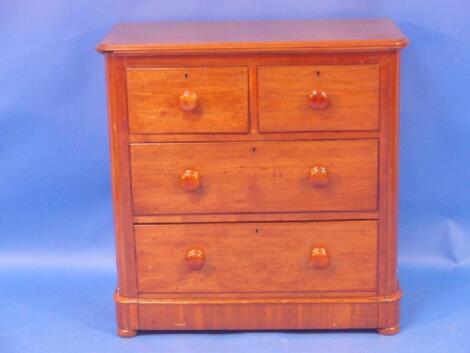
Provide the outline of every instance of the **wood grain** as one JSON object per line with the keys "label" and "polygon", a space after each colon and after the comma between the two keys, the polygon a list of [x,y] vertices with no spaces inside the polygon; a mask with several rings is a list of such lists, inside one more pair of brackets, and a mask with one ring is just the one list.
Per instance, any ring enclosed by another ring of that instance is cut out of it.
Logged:
{"label": "wood grain", "polygon": [[284,221],[312,221],[335,220],[373,220],[378,218],[378,211],[369,212],[351,211],[345,211],[343,212],[317,212],[295,213],[253,213],[209,214],[205,215],[201,214],[171,215],[157,215],[135,216],[133,218],[135,224],[170,223],[199,223],[222,222],[232,223],[241,222],[261,222]]}
{"label": "wood grain", "polygon": [[[125,73],[123,60],[108,55],[106,61],[109,127],[109,143],[112,168],[111,172],[114,216],[114,223],[117,263],[117,291],[119,295],[132,297],[137,295],[137,274],[134,247],[134,241],[131,194],[129,157],[128,134],[128,123],[126,116]],[[138,314],[136,304],[123,307],[117,306],[116,317],[118,325],[118,334],[127,337],[135,335],[135,330],[138,326]]]}
{"label": "wood grain", "polygon": [[[372,328],[385,335],[399,332],[400,292],[397,276],[397,242],[398,143],[400,51],[409,41],[390,20],[264,21],[195,23],[118,24],[97,48],[106,54],[118,283],[116,295],[118,334],[130,338],[140,330],[275,329],[327,329]],[[188,184],[184,172],[191,170]]]}
{"label": "wood grain", "polygon": [[[127,69],[127,87],[130,133],[205,133],[248,132],[248,78],[247,67],[206,67],[204,68],[161,68]],[[191,111],[186,111],[180,108],[180,96],[188,91],[193,92],[198,96],[197,106]]]}
{"label": "wood grain", "polygon": [[[295,132],[261,133],[252,130],[249,134],[236,134],[232,133],[220,134],[193,134],[133,134],[129,136],[129,143],[145,143],[168,142],[226,142],[231,141],[235,142],[266,141],[293,140],[297,141],[314,140],[334,140],[343,139],[347,140],[354,139],[379,139],[379,131],[340,131],[332,132],[328,131],[306,132]],[[253,127],[256,125],[254,118],[250,120]]]}
{"label": "wood grain", "polygon": [[[132,173],[133,207],[135,215],[168,214],[210,214],[250,212],[345,211],[351,210],[374,211],[377,206],[377,140],[361,140],[339,141],[286,141],[249,143],[145,144],[131,144],[131,167]],[[179,182],[181,173],[187,169],[197,170],[201,179],[201,184],[197,190],[190,192],[182,191]],[[311,168],[319,163],[329,169],[329,186],[318,188],[311,185],[309,177]]]}
{"label": "wood grain", "polygon": [[97,49],[102,52],[112,52],[120,54],[191,53],[214,53],[229,52],[233,53],[262,52],[279,52],[286,51],[293,52],[306,51],[337,51],[390,50],[402,48],[407,45],[408,40],[390,19],[369,19],[367,20],[308,20],[212,22],[149,23],[125,23],[114,26],[110,33],[98,44]]}
{"label": "wood grain", "polygon": [[[383,53],[333,53],[298,54],[294,55],[281,53],[276,55],[270,54],[258,55],[250,54],[230,56],[230,64],[237,67],[242,66],[249,66],[249,75],[250,134],[237,133],[211,134],[186,133],[182,134],[155,134],[150,133],[140,134],[136,133],[129,136],[130,141],[137,142],[214,141],[281,140],[287,139],[300,140],[310,139],[367,138],[375,138],[379,135],[377,131],[362,131],[358,130],[352,131],[338,130],[333,132],[329,131],[295,132],[259,133],[257,123],[257,106],[258,102],[257,89],[258,80],[256,72],[258,66],[272,66],[339,65],[380,65],[387,60]],[[195,53],[195,55],[150,56],[136,56],[124,57],[127,69],[154,69],[158,67],[176,68],[187,67],[224,67],[228,64],[226,58],[222,56],[208,56]]]}
{"label": "wood grain", "polygon": [[116,236],[116,252],[118,260],[117,266],[118,270],[118,285],[120,294],[126,296],[134,296],[137,292],[134,250],[134,241],[132,213],[130,169],[128,135],[128,124],[125,111],[126,107],[125,82],[123,61],[117,58],[107,56],[106,62],[109,121],[109,134],[110,138],[109,142],[112,167],[111,173],[112,179],[113,202],[114,212],[114,225]]}
{"label": "wood grain", "polygon": [[[115,297],[117,305],[119,311],[126,311],[129,306],[137,306],[139,311],[139,324],[141,329],[148,330],[217,330],[221,329],[230,330],[245,330],[249,329],[264,330],[280,329],[284,330],[295,329],[326,329],[377,328],[377,303],[390,304],[397,304],[401,296],[400,291],[388,296],[372,296],[352,297],[348,294],[336,297],[290,297],[290,294],[283,297],[262,297],[232,298],[228,297],[216,298],[200,297],[196,292],[191,298],[185,297],[178,298],[154,294],[150,295],[142,294],[139,298]],[[378,331],[383,332],[385,328]]]}
{"label": "wood grain", "polygon": [[[317,66],[262,66],[258,68],[258,123],[260,132],[269,132],[296,131],[301,132],[310,131],[361,130],[378,130],[378,113],[379,109],[378,90],[378,65],[319,65]],[[312,109],[309,98],[313,90],[324,92],[328,97],[329,104],[322,109]]]}
{"label": "wood grain", "polygon": [[357,304],[334,302],[326,304],[292,304],[286,305],[281,302],[266,304],[232,304],[228,300],[226,303],[216,304],[175,304],[174,303],[139,305],[140,328],[144,330],[271,330],[316,329],[355,329],[376,328],[377,305],[373,303]]}
{"label": "wood grain", "polygon": [[[144,293],[155,292],[181,293],[204,292],[208,293],[227,292],[236,293],[240,292],[315,291],[374,291],[376,287],[376,278],[377,245],[376,240],[377,222],[373,221],[357,222],[275,223],[205,224],[158,225],[140,226],[135,227],[139,291]],[[185,258],[188,250],[192,248],[202,249],[205,255],[205,265],[197,271],[192,271],[186,267]],[[329,264],[321,269],[311,267],[311,251],[315,244],[321,244],[329,252]]]}
{"label": "wood grain", "polygon": [[260,303],[265,304],[276,303],[281,300],[285,304],[308,303],[332,303],[336,302],[347,303],[399,303],[403,293],[399,290],[391,295],[383,296],[377,295],[376,292],[359,291],[351,292],[316,292],[314,296],[308,295],[310,292],[258,292],[253,295],[253,293],[237,293],[236,297],[231,293],[212,293],[210,297],[205,293],[194,292],[191,297],[184,293],[172,293],[171,296],[166,293],[140,293],[138,297],[134,298],[121,296],[116,294],[115,299],[117,303],[126,304],[162,304],[166,303],[181,304],[219,304],[227,302],[242,304],[249,304]]}
{"label": "wood grain", "polygon": [[[383,102],[381,111],[382,119],[380,134],[380,148],[379,181],[380,185],[379,198],[379,263],[379,294],[386,295],[395,292],[399,289],[397,273],[397,234],[398,212],[398,170],[399,152],[398,148],[399,138],[399,70],[400,58],[397,52],[388,53],[388,62],[383,67],[381,80],[383,83],[381,101]],[[379,304],[378,324],[384,334],[393,334],[399,332],[400,303],[396,302],[392,304]]]}

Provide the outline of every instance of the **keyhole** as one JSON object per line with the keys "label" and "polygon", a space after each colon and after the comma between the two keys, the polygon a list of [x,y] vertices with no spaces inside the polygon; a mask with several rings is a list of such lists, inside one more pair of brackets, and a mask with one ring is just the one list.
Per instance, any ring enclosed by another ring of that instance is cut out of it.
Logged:
{"label": "keyhole", "polygon": [[252,147],[252,152],[256,152],[256,147]]}
{"label": "keyhole", "polygon": [[259,233],[259,229],[255,229],[255,233],[258,234]]}
{"label": "keyhole", "polygon": [[188,73],[185,72],[184,75],[184,79],[188,79]]}
{"label": "keyhole", "polygon": [[316,71],[316,76],[319,77],[320,75],[320,71]]}

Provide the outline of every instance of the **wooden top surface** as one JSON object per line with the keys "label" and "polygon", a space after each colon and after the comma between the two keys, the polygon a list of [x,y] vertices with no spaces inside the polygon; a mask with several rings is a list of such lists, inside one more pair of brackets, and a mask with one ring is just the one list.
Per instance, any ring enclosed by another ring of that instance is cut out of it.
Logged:
{"label": "wooden top surface", "polygon": [[104,53],[113,52],[125,54],[142,53],[163,53],[212,52],[265,52],[288,51],[318,51],[385,50],[399,49],[407,45],[408,41],[406,37],[390,19],[373,19],[371,20],[309,20],[263,21],[209,22],[125,23],[115,25],[107,36],[97,45],[97,50]]}

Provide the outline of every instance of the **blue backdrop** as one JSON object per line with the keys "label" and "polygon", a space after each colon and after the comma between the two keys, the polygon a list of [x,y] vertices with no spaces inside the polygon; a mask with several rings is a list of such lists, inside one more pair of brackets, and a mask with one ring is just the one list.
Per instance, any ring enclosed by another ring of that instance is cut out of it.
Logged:
{"label": "blue backdrop", "polygon": [[[470,352],[470,174],[470,4],[469,0],[428,1],[408,0],[390,1],[292,0],[279,2],[262,0],[84,1],[49,0],[35,1],[1,0],[0,6],[0,352],[156,352],[269,352],[346,351],[415,352],[418,348],[427,352]],[[371,333],[259,333],[142,335],[130,340],[115,338],[114,310],[111,298],[115,281],[105,89],[103,58],[93,50],[95,45],[114,23],[122,21],[329,18],[364,18],[387,17],[393,18],[412,41],[403,53],[402,68],[400,234],[399,258],[401,282],[404,291],[402,333],[393,337],[384,337]]]}

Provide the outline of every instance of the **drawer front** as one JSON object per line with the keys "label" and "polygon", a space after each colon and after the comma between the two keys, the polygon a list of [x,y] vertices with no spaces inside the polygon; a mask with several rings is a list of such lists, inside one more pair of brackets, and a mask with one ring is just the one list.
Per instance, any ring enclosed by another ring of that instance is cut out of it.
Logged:
{"label": "drawer front", "polygon": [[127,70],[127,89],[129,120],[129,128],[131,133],[239,133],[248,131],[248,72],[246,67],[214,67],[212,68],[132,68]]}
{"label": "drawer front", "polygon": [[163,292],[183,293],[188,292],[265,292],[356,291],[376,291],[377,229],[377,221],[346,221],[344,222],[305,222],[271,223],[147,225],[139,225],[135,227],[138,274],[138,285],[140,293]]}
{"label": "drawer front", "polygon": [[379,72],[378,65],[321,65],[317,66],[266,66],[258,68],[258,109],[259,129],[263,132],[328,131],[347,130],[377,130],[379,125]]}
{"label": "drawer front", "polygon": [[217,143],[178,143],[132,144],[130,149],[133,209],[135,215],[168,214],[198,214],[332,211],[369,211],[377,209],[378,156],[376,140],[335,140],[331,141],[237,142]]}

